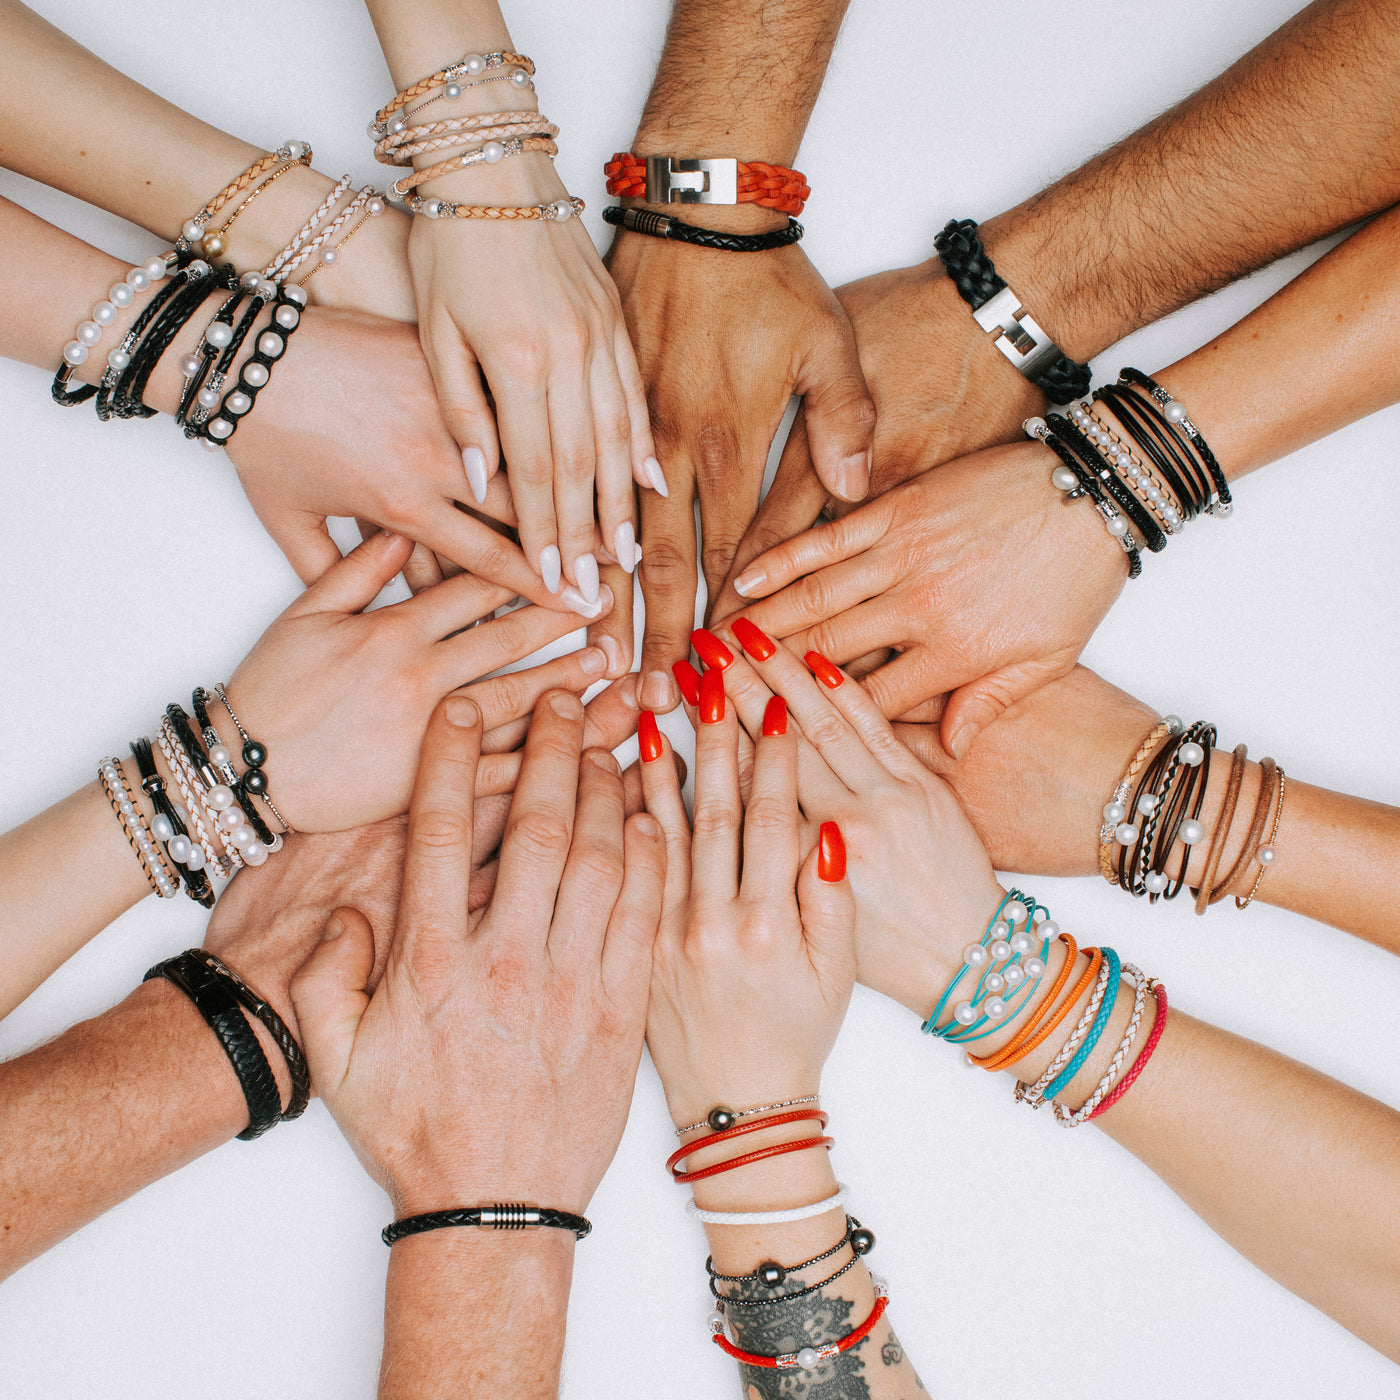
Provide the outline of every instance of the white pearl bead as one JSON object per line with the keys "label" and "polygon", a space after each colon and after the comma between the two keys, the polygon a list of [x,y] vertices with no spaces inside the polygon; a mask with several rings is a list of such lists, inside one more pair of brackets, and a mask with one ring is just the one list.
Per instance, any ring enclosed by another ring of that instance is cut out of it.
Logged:
{"label": "white pearl bead", "polygon": [[396,135],[402,132],[406,128],[403,119],[395,118],[388,123],[388,133]]}
{"label": "white pearl bead", "polygon": [[259,338],[257,344],[258,351],[270,358],[274,358],[281,354],[284,348],[284,342],[281,336],[268,329]]}
{"label": "white pearl bead", "polygon": [[1183,764],[1193,767],[1198,766],[1204,760],[1204,750],[1200,745],[1194,742],[1189,742],[1181,746],[1179,753],[1180,760]]}
{"label": "white pearl bead", "polygon": [[713,1329],[722,1329],[724,1322],[724,1314],[717,1308],[711,1310],[707,1315],[706,1322]]}
{"label": "white pearl bead", "polygon": [[1159,502],[1161,499],[1161,492],[1157,487],[1150,485],[1144,491],[1145,498],[1150,502]]}
{"label": "white pearl bead", "polygon": [[1001,916],[1012,926],[1026,919],[1029,911],[1026,905],[1019,900],[1010,900],[1002,907]]}
{"label": "white pearl bead", "polygon": [[173,825],[168,817],[164,813],[158,813],[152,820],[151,829],[156,838],[167,842],[174,834]]}
{"label": "white pearl bead", "polygon": [[134,289],[124,283],[117,283],[109,290],[108,297],[109,301],[119,309],[124,309],[129,307],[134,303],[135,297]]}
{"label": "white pearl bead", "polygon": [[181,358],[179,367],[182,375],[186,378],[191,378],[198,373],[203,363],[203,358],[199,354],[190,353]]}
{"label": "white pearl bead", "polygon": [[328,245],[321,248],[318,255],[321,263],[328,265],[334,264],[338,259],[339,253],[337,248]]}
{"label": "white pearl bead", "polygon": [[1045,962],[1038,957],[1027,958],[1024,964],[1024,968],[1028,977],[1035,978],[1041,977],[1045,971]]}
{"label": "white pearl bead", "polygon": [[136,291],[144,291],[151,285],[151,278],[143,268],[132,268],[126,275],[125,281]]}
{"label": "white pearl bead", "polygon": [[239,284],[244,290],[252,291],[258,288],[264,280],[261,274],[255,271],[250,271],[243,274],[239,280]]}
{"label": "white pearl bead", "polygon": [[232,832],[246,823],[246,817],[240,806],[234,805],[221,810],[218,819],[219,827]]}
{"label": "white pearl bead", "polygon": [[1156,795],[1149,793],[1144,793],[1138,800],[1136,806],[1138,812],[1143,815],[1150,815],[1155,809],[1158,803]]}
{"label": "white pearl bead", "polygon": [[278,307],[274,315],[274,319],[278,325],[287,330],[295,329],[299,322],[300,312],[295,306],[283,305]]}
{"label": "white pearl bead", "polygon": [[568,200],[562,199],[554,202],[552,206],[555,212],[556,221],[563,222],[571,218],[574,213],[572,202]]}
{"label": "white pearl bead", "polygon": [[815,1348],[805,1347],[796,1352],[797,1365],[802,1369],[808,1371],[815,1370],[819,1364],[820,1358]]}
{"label": "white pearl bead", "polygon": [[1116,827],[1114,833],[1114,839],[1119,845],[1128,846],[1135,844],[1139,838],[1140,832],[1138,826],[1125,822]]}
{"label": "white pearl bead", "polygon": [[228,412],[237,415],[245,414],[252,406],[253,400],[247,393],[239,390],[229,395],[225,407]]}
{"label": "white pearl bead", "polygon": [[206,804],[217,811],[222,812],[232,807],[236,801],[235,796],[231,788],[223,784],[218,784],[211,788],[205,798]]}
{"label": "white pearl bead", "polygon": [[281,833],[274,834],[272,844],[264,848],[268,854],[274,854],[278,852],[283,848],[284,842],[283,837]]}
{"label": "white pearl bead", "polygon": [[131,357],[128,353],[119,348],[113,348],[106,357],[109,368],[119,372],[124,370],[129,366]]}
{"label": "white pearl bead", "polygon": [[182,863],[187,863],[193,848],[191,843],[186,835],[175,835],[170,840],[168,844],[169,853],[173,859]]}
{"label": "white pearl bead", "polygon": [[987,950],[981,943],[968,945],[964,950],[962,956],[964,964],[974,969],[985,966],[990,958]]}
{"label": "white pearl bead", "polygon": [[1008,967],[1003,975],[1005,984],[1009,988],[1014,988],[1024,981],[1026,974],[1022,967],[1018,965],[1013,965]]}
{"label": "white pearl bead", "polygon": [[269,372],[266,366],[256,363],[249,363],[241,370],[241,378],[244,383],[253,388],[260,388],[268,382]]}
{"label": "white pearl bead", "polygon": [[203,232],[203,225],[194,218],[185,222],[182,228],[182,238],[188,242],[194,242],[202,238]]}
{"label": "white pearl bead", "polygon": [[196,397],[200,405],[211,410],[216,409],[220,402],[220,396],[217,391],[207,388],[202,388]]}
{"label": "white pearl bead", "polygon": [[1046,918],[1040,925],[1038,931],[1040,936],[1046,940],[1051,940],[1058,936],[1060,932],[1060,926],[1054,921]]}
{"label": "white pearl bead", "polygon": [[500,163],[505,157],[506,152],[504,146],[501,142],[492,140],[485,143],[481,148],[481,154],[484,161],[491,164]]}
{"label": "white pearl bead", "polygon": [[165,258],[160,255],[153,255],[142,264],[144,269],[153,282],[162,280],[169,274]]}
{"label": "white pearl bead", "polygon": [[518,88],[524,88],[530,85],[531,80],[530,75],[524,68],[517,68],[512,71],[509,81]]}
{"label": "white pearl bead", "polygon": [[1001,963],[1007,961],[1012,955],[1012,950],[1010,945],[1006,940],[997,939],[988,945],[988,951],[994,963]]}
{"label": "white pearl bead", "polygon": [[1075,473],[1069,468],[1062,464],[1053,470],[1051,476],[1052,485],[1063,492],[1075,489],[1079,484]]}
{"label": "white pearl bead", "polygon": [[89,357],[88,347],[75,340],[67,343],[63,350],[63,357],[68,364],[75,366],[83,364]]}
{"label": "white pearl bead", "polygon": [[423,200],[419,211],[426,217],[432,219],[438,218],[441,211],[441,201],[434,199]]}
{"label": "white pearl bead", "polygon": [[443,94],[446,99],[450,101],[455,101],[461,96],[462,88],[460,84],[453,82],[445,85]]}
{"label": "white pearl bead", "polygon": [[1108,446],[1111,441],[1110,435],[1105,431],[1099,430],[1092,435],[1096,445],[1103,447]]}
{"label": "white pearl bead", "polygon": [[968,1069],[981,1069],[970,1052],[964,1052],[961,1058],[962,1066]]}
{"label": "white pearl bead", "polygon": [[1010,946],[1015,954],[1023,955],[1031,951],[1034,945],[1034,940],[1028,931],[1019,930],[1009,939]]}
{"label": "white pearl bead", "polygon": [[302,308],[307,304],[308,296],[302,288],[295,286],[283,288],[283,294],[286,300],[291,301]]}
{"label": "white pearl bead", "polygon": [[953,1012],[954,1019],[961,1025],[969,1025],[975,1020],[977,1015],[970,1002],[963,1001],[957,1004]]}
{"label": "white pearl bead", "polygon": [[210,453],[220,453],[225,449],[217,442],[209,440],[205,438],[198,438],[201,449]]}
{"label": "white pearl bead", "polygon": [[1004,990],[1007,984],[1003,975],[992,971],[983,980],[984,989],[993,993],[998,993]]}
{"label": "white pearl bead", "polygon": [[285,150],[288,158],[292,160],[299,160],[302,156],[306,154],[307,148],[305,143],[293,140],[286,143]]}
{"label": "white pearl bead", "polygon": [[1125,450],[1120,449],[1113,454],[1114,462],[1117,466],[1127,468],[1132,462],[1131,454]]}
{"label": "white pearl bead", "polygon": [[142,835],[138,841],[138,847],[145,853],[151,852],[154,848],[154,843],[149,837]]}
{"label": "white pearl bead", "polygon": [[1151,893],[1160,893],[1166,888],[1168,881],[1165,874],[1158,872],[1150,872],[1146,877],[1144,883],[1147,890]]}
{"label": "white pearl bead", "polygon": [[219,349],[227,347],[233,339],[233,331],[231,326],[221,322],[216,322],[208,326],[205,335],[205,339],[209,345]]}
{"label": "white pearl bead", "polygon": [[255,867],[262,865],[267,859],[269,852],[259,843],[240,850],[240,854],[247,865]]}
{"label": "white pearl bead", "polygon": [[1170,401],[1163,409],[1163,416],[1169,423],[1178,424],[1184,421],[1187,416],[1186,411],[1182,405],[1175,401]]}
{"label": "white pearl bead", "polygon": [[1277,852],[1274,847],[1266,844],[1258,848],[1256,853],[1259,863],[1266,866],[1271,864],[1275,861]]}
{"label": "white pearl bead", "polygon": [[102,327],[111,326],[117,319],[117,308],[109,301],[103,300],[96,304],[92,313],[92,321]]}
{"label": "white pearl bead", "polygon": [[1006,1004],[1003,999],[998,996],[993,996],[982,1003],[982,1010],[987,1018],[994,1021],[999,1019],[1006,1014]]}
{"label": "white pearl bead", "polygon": [[1117,801],[1112,801],[1104,806],[1102,814],[1105,822],[1116,824],[1122,820],[1126,813],[1124,805]]}
{"label": "white pearl bead", "polygon": [[232,840],[242,851],[259,844],[257,834],[251,825],[245,824],[234,829],[232,833]]}
{"label": "white pearl bead", "polygon": [[998,919],[993,925],[990,931],[993,939],[997,939],[1006,938],[1011,931],[1011,925],[1004,920]]}
{"label": "white pearl bead", "polygon": [[1127,534],[1129,526],[1126,520],[1121,515],[1117,515],[1106,521],[1106,527],[1109,534],[1115,537],[1121,537]]}
{"label": "white pearl bead", "polygon": [[386,206],[382,198],[377,196],[370,199],[365,206],[366,212],[372,217],[379,217],[384,211]]}
{"label": "white pearl bead", "polygon": [[119,810],[125,815],[130,815],[134,810],[134,803],[124,800],[119,804]]}
{"label": "white pearl bead", "polygon": [[482,55],[473,53],[465,56],[458,67],[467,74],[474,77],[479,75],[485,71],[487,65],[486,60]]}
{"label": "white pearl bead", "polygon": [[232,757],[231,752],[227,747],[221,744],[216,744],[207,751],[212,765],[219,768],[229,765]]}
{"label": "white pearl bead", "polygon": [[1183,821],[1179,829],[1179,835],[1183,842],[1189,845],[1193,845],[1200,842],[1204,834],[1204,827],[1198,820],[1189,819]]}
{"label": "white pearl bead", "polygon": [[193,843],[185,863],[192,872],[203,869],[207,863],[207,859],[203,850],[199,845]]}

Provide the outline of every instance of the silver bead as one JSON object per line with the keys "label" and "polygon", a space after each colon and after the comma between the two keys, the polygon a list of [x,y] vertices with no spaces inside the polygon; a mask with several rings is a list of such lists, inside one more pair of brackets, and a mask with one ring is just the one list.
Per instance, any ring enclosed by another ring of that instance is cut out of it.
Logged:
{"label": "silver bead", "polygon": [[211,271],[209,263],[202,259],[195,259],[187,267],[188,278],[192,281],[201,279],[208,275]]}
{"label": "silver bead", "polygon": [[305,143],[293,140],[286,143],[284,149],[288,159],[295,160],[301,159],[307,152],[307,147]]}
{"label": "silver bead", "polygon": [[377,121],[372,121],[367,125],[366,132],[367,136],[377,141],[383,134],[383,129]]}
{"label": "silver bead", "polygon": [[1169,733],[1174,734],[1179,734],[1185,729],[1184,722],[1178,715],[1170,714],[1164,717],[1164,723],[1167,724]]}

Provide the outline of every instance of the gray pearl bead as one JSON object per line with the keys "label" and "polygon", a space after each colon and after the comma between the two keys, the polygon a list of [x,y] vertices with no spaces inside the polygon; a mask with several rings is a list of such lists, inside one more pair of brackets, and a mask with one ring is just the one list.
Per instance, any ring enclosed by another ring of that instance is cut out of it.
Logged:
{"label": "gray pearl bead", "polygon": [[736,1116],[734,1112],[725,1107],[721,1106],[712,1110],[707,1116],[707,1123],[716,1132],[723,1131],[733,1126],[736,1120]]}

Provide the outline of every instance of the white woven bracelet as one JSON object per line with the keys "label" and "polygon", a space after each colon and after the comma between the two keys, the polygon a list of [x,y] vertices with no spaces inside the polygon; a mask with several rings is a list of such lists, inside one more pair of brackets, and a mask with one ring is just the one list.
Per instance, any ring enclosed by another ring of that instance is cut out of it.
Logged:
{"label": "white woven bracelet", "polygon": [[838,1190],[833,1196],[811,1205],[784,1210],[761,1212],[719,1212],[700,1209],[692,1198],[686,1205],[687,1212],[704,1224],[757,1226],[788,1223],[808,1219],[844,1206],[849,1188],[846,1184],[837,1182]]}
{"label": "white woven bracelet", "polygon": [[1030,1086],[1018,1081],[1014,1094],[1015,1102],[1026,1102],[1036,1109],[1044,1103],[1044,1091],[1069,1061],[1088,1031],[1098,1012],[1106,992],[1109,974],[1109,964],[1106,957],[1101,964],[1093,994],[1084,1012],[1067,1041],[1036,1083]]}
{"label": "white woven bracelet", "polygon": [[1055,1116],[1062,1126],[1073,1127],[1087,1121],[1110,1090],[1122,1071],[1126,1057],[1135,1042],[1141,1023],[1150,981],[1140,969],[1132,964],[1125,964],[1120,971],[1134,982],[1135,992],[1133,1012],[1123,1037],[1112,1059],[1090,1097],[1077,1111],[1072,1111],[1057,1100],[1053,1105]]}
{"label": "white woven bracelet", "polygon": [[349,187],[353,178],[350,174],[345,174],[291,241],[263,271],[262,276],[280,281],[279,273],[285,264],[315,232],[323,220]]}
{"label": "white woven bracelet", "polygon": [[[372,186],[364,187],[330,225],[320,233],[285,265],[279,275],[279,280],[284,281],[314,253],[321,249],[348,221],[377,194]],[[323,254],[323,260],[329,260]]]}

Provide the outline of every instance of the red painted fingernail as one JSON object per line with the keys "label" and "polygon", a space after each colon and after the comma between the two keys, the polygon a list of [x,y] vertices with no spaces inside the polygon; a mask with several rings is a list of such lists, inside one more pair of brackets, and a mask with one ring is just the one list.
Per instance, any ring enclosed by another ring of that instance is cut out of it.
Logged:
{"label": "red painted fingernail", "polygon": [[724,643],[706,629],[700,628],[692,632],[690,640],[694,649],[705,665],[722,671],[733,663],[733,655]]}
{"label": "red painted fingernail", "polygon": [[649,763],[661,758],[664,752],[664,747],[654,714],[648,710],[641,710],[638,722],[638,735],[640,755],[643,762]]}
{"label": "red painted fingernail", "polygon": [[844,682],[844,677],[840,670],[818,652],[812,650],[805,655],[804,659],[817,679],[828,688],[833,689],[837,688]]}
{"label": "red painted fingernail", "polygon": [[775,653],[776,647],[772,640],[760,629],[747,619],[740,617],[733,620],[732,627],[734,634],[746,653],[755,659],[761,661],[767,660]]}
{"label": "red painted fingernail", "polygon": [[673,664],[672,670],[679,688],[685,701],[693,707],[699,704],[700,675],[688,661],[683,660]]}
{"label": "red painted fingernail", "polygon": [[723,672],[719,669],[710,669],[705,672],[700,681],[698,706],[700,719],[704,724],[717,724],[725,718],[725,697],[723,683]]}
{"label": "red painted fingernail", "polygon": [[787,707],[783,697],[775,695],[770,698],[765,709],[761,733],[766,736],[779,736],[787,734]]}
{"label": "red painted fingernail", "polygon": [[821,880],[828,883],[838,883],[846,877],[846,850],[839,826],[834,822],[822,822],[820,829],[817,874]]}

